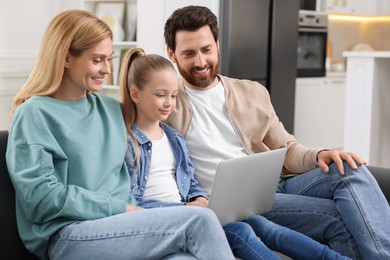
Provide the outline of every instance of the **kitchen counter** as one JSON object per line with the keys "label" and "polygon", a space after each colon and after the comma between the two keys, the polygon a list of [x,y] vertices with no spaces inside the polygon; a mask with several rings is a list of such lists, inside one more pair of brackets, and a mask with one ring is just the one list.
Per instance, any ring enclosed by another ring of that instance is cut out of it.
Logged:
{"label": "kitchen counter", "polygon": [[367,160],[370,165],[386,167],[390,167],[390,160],[387,158],[390,153],[390,76],[390,51],[349,52],[343,52],[343,56],[347,58],[346,96],[345,107],[344,142],[343,149],[355,153]]}
{"label": "kitchen counter", "polygon": [[345,51],[344,53],[343,51],[343,56],[347,58],[390,58],[390,51]]}
{"label": "kitchen counter", "polygon": [[342,70],[344,71],[327,71],[326,73],[326,77],[331,78],[345,78],[346,76],[346,71]]}

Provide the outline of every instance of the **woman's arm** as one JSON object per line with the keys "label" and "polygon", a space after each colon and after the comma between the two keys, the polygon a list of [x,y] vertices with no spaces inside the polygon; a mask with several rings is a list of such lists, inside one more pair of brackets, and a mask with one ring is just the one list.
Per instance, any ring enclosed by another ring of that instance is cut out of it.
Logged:
{"label": "woman's arm", "polygon": [[39,223],[46,223],[57,218],[66,218],[78,220],[96,219],[124,212],[125,210],[125,201],[116,199],[109,194],[87,189],[83,187],[69,184],[67,185],[60,181],[57,176],[62,175],[66,175],[66,160],[62,158],[55,158],[51,152],[41,145],[33,144],[20,144],[14,145],[15,140],[11,130],[9,144],[7,151],[7,164],[11,179],[15,187],[17,200],[21,205],[26,215],[32,222]]}
{"label": "woman's arm", "polygon": [[[61,113],[54,109],[48,111],[39,99],[31,105],[26,102],[19,106],[13,117],[8,142],[6,157],[9,173],[15,188],[17,203],[31,221],[35,223],[46,223],[58,218],[77,220],[96,219],[125,212],[125,204],[130,202],[130,194],[123,191],[130,190],[126,184],[128,176],[122,174],[125,169],[122,154],[122,159],[111,158],[106,161],[99,155],[107,152],[107,147],[103,144],[99,143],[96,137],[89,130],[81,131],[79,125],[73,125],[75,115],[70,115],[66,118],[68,109]],[[96,126],[89,121],[85,126],[93,130]],[[118,172],[114,174],[106,169],[111,169]],[[110,165],[104,169],[100,166]],[[118,149],[118,144],[114,146]],[[118,178],[123,178],[120,182]]]}

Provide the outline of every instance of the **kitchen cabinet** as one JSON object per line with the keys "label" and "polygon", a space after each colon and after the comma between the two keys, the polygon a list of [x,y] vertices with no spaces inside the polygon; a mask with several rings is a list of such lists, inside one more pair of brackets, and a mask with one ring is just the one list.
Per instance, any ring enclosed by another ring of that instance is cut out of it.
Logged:
{"label": "kitchen cabinet", "polygon": [[389,84],[390,80],[390,52],[386,51],[375,51],[371,52],[344,52],[343,54],[347,59],[346,101],[344,149],[355,153],[367,160],[370,165],[385,167],[390,167],[390,162],[388,158],[390,151],[390,122],[389,118],[390,112],[390,88]]}
{"label": "kitchen cabinet", "polygon": [[379,16],[390,15],[390,4],[388,0],[378,0],[374,1],[360,0],[326,0],[326,12],[330,14],[358,15]]}
{"label": "kitchen cabinet", "polygon": [[327,0],[326,3],[326,11],[329,13],[350,13],[350,1],[346,0]]}
{"label": "kitchen cabinet", "polygon": [[313,78],[298,78],[296,81],[295,107],[294,130],[294,134],[297,140],[304,145],[317,148],[341,149],[343,145],[344,121],[345,83],[345,75],[338,75],[332,76]]}

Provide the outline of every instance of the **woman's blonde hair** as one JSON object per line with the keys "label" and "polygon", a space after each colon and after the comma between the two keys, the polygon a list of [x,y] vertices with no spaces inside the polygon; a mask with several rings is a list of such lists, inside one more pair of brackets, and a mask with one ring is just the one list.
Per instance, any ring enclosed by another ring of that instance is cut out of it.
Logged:
{"label": "woman's blonde hair", "polygon": [[42,40],[37,60],[26,82],[14,98],[13,103],[13,107],[15,108],[31,96],[44,96],[53,94],[57,91],[62,81],[65,68],[65,60],[68,53],[74,56],[80,56],[86,50],[97,45],[100,42],[108,37],[112,38],[112,32],[106,23],[88,12],[80,10],[69,10],[61,13],[54,17],[49,24]]}
{"label": "woman's blonde hair", "polygon": [[130,88],[135,87],[141,91],[150,80],[153,72],[160,71],[168,68],[174,70],[173,64],[167,59],[159,55],[151,54],[146,55],[143,49],[139,48],[132,48],[124,54],[122,60],[119,83],[120,81],[120,88],[123,110],[124,119],[127,131],[134,138],[134,136],[131,130],[131,125],[136,121],[136,106],[130,95]]}

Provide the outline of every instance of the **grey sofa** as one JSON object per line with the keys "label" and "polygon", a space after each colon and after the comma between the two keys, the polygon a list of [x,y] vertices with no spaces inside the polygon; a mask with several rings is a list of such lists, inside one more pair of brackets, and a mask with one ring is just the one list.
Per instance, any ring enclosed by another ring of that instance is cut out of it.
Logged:
{"label": "grey sofa", "polygon": [[15,200],[14,188],[8,174],[5,158],[5,154],[7,145],[8,131],[1,130],[0,133],[0,222],[2,225],[2,230],[0,233],[0,259],[16,259],[20,260],[35,259],[39,259],[27,251],[19,237],[16,223]]}
{"label": "grey sofa", "polygon": [[[13,186],[9,177],[5,159],[5,154],[7,145],[8,131],[2,129],[0,132],[0,222],[2,226],[2,230],[0,233],[0,259],[16,259],[20,260],[27,259],[36,259],[36,257],[28,252],[20,240],[17,229],[15,211],[15,198]],[[379,184],[389,203],[390,203],[390,169],[378,167],[369,166],[370,170],[378,181]]]}

